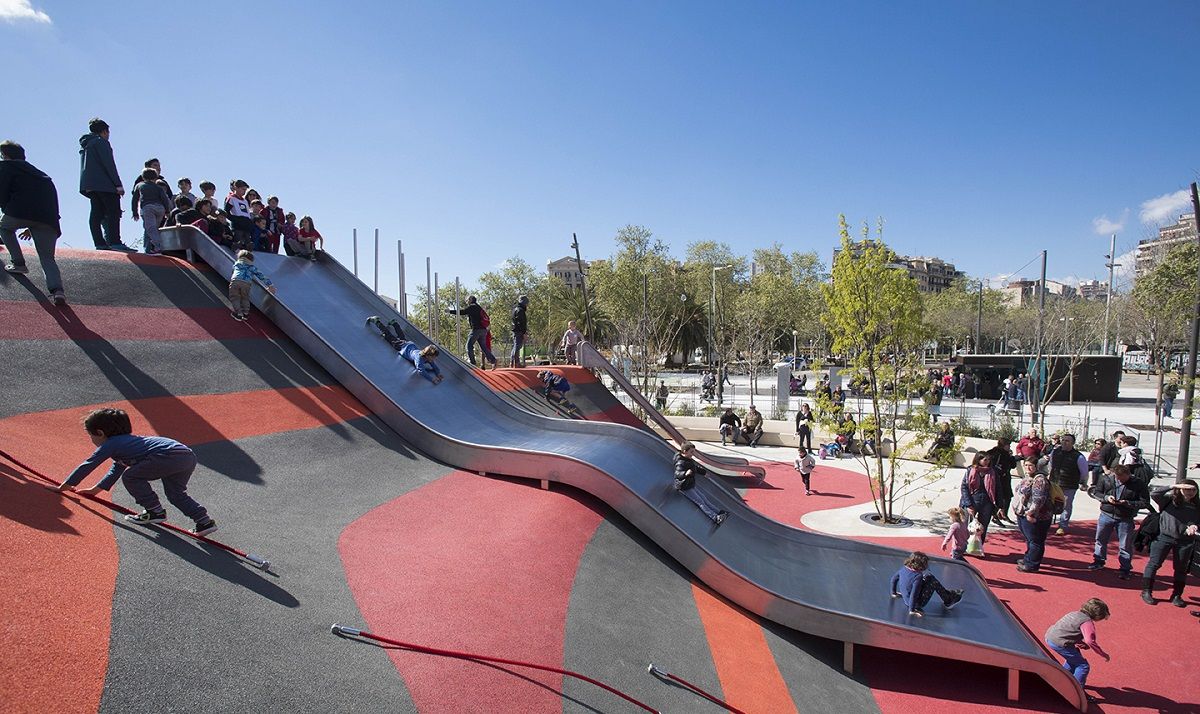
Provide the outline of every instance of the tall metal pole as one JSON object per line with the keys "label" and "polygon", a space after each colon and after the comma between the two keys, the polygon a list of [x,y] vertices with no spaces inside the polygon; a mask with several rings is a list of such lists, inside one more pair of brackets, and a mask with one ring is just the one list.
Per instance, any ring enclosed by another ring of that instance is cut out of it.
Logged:
{"label": "tall metal pole", "polygon": [[713,358],[715,347],[715,336],[714,323],[716,294],[715,277],[717,268],[713,265],[712,270],[711,291],[710,298],[708,326],[708,362],[710,366],[714,364]]}
{"label": "tall metal pole", "polygon": [[1108,356],[1109,352],[1109,329],[1113,287],[1114,279],[1116,235],[1112,233],[1110,245],[1110,252],[1108,258],[1108,282],[1106,296],[1104,323],[1104,335],[1102,353]]}
{"label": "tall metal pole", "polygon": [[[1181,418],[1180,437],[1176,469],[1176,482],[1186,479],[1189,456],[1193,401],[1195,394],[1195,382],[1197,367],[1197,354],[1200,349],[1200,299],[1198,299],[1193,312],[1190,347],[1187,365],[1183,409]],[[1197,185],[1194,181],[1191,185],[1191,191],[1194,214],[1197,219],[1197,241],[1200,245],[1200,196]]]}
{"label": "tall metal pole", "polygon": [[1043,250],[1041,254],[1041,275],[1039,283],[1038,302],[1038,319],[1036,329],[1035,345],[1036,359],[1033,370],[1036,374],[1030,375],[1029,382],[1037,388],[1031,389],[1030,400],[1032,409],[1031,422],[1037,423],[1044,386],[1042,382],[1043,366],[1043,343],[1045,308],[1045,296],[1047,265],[1047,251]]}
{"label": "tall metal pole", "polygon": [[[462,341],[461,332],[461,319],[455,318],[455,348],[460,356],[465,354],[465,346]],[[460,309],[462,305],[460,298],[460,281],[458,276],[455,277],[454,299],[455,309]]]}
{"label": "tall metal pole", "polygon": [[648,397],[650,394],[650,386],[652,382],[650,378],[650,358],[648,352],[648,274],[643,273],[643,305],[642,328],[642,348],[644,380],[645,385],[644,392]]}
{"label": "tall metal pole", "polygon": [[431,264],[431,260],[428,256],[426,260],[427,276],[427,289],[426,296],[427,318],[427,328],[429,336],[432,338],[433,334],[433,309],[431,303],[433,296],[432,277]]}
{"label": "tall metal pole", "polygon": [[438,273],[434,272],[432,317],[434,326],[433,331],[433,338],[436,343],[441,344],[440,333],[440,305],[439,292]]}
{"label": "tall metal pole", "polygon": [[572,233],[573,242],[572,246],[576,252],[577,266],[580,276],[580,287],[584,303],[585,311],[585,317],[587,324],[583,332],[584,336],[589,342],[594,341],[595,337],[593,328],[585,276],[586,272],[582,263],[580,249],[576,234]]}
{"label": "tall metal pole", "polygon": [[353,266],[353,272],[356,278],[358,276],[358,252],[357,229],[355,228],[352,233]]}
{"label": "tall metal pole", "polygon": [[404,295],[405,290],[404,279],[404,268],[402,246],[402,241],[397,240],[397,252],[399,283],[398,281],[397,311],[407,320],[407,314]]}
{"label": "tall metal pole", "polygon": [[975,335],[975,343],[973,353],[978,355],[981,351],[982,319],[984,280],[980,279],[979,286],[977,308],[977,321]]}
{"label": "tall metal pole", "polygon": [[399,259],[400,283],[400,291],[399,300],[401,304],[400,312],[407,321],[409,317],[407,302],[405,271],[405,256],[403,252],[399,252]]}
{"label": "tall metal pole", "polygon": [[379,230],[377,227],[374,231],[374,271],[373,284],[374,292],[378,295],[379,289]]}

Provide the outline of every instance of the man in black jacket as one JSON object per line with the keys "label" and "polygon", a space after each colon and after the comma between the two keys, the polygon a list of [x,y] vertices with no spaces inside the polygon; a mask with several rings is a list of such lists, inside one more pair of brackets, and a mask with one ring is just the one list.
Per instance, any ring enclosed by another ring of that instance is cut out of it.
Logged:
{"label": "man in black jacket", "polygon": [[1098,456],[1099,462],[1104,468],[1104,470],[1109,470],[1120,462],[1120,451],[1121,445],[1119,442],[1120,438],[1126,436],[1123,431],[1118,430],[1113,432],[1111,440],[1101,448]]}
{"label": "man in black jacket", "polygon": [[524,367],[522,351],[527,332],[527,307],[530,300],[527,296],[521,295],[512,312],[512,327],[513,345],[510,360],[510,367]]}
{"label": "man in black jacket", "polygon": [[1140,510],[1148,507],[1149,501],[1148,487],[1141,480],[1132,477],[1129,468],[1118,464],[1106,471],[1097,484],[1088,490],[1089,495],[1101,502],[1099,518],[1095,537],[1094,558],[1088,570],[1099,570],[1104,567],[1108,544],[1115,528],[1118,538],[1119,579],[1125,580],[1130,579],[1135,531],[1134,519]]}
{"label": "man in black jacket", "polygon": [[55,260],[55,245],[61,234],[57,191],[50,177],[26,161],[24,148],[15,142],[5,141],[0,146],[0,207],[3,214],[0,223],[0,236],[10,255],[10,262],[5,265],[6,272],[25,275],[29,272],[15,231],[22,229],[32,238],[45,276],[47,289],[55,305],[62,305],[66,303],[60,272]]}
{"label": "man in black jacket", "polygon": [[484,323],[484,310],[478,305],[476,297],[472,295],[467,298],[467,307],[459,309],[447,309],[448,314],[461,315],[467,315],[471,332],[467,344],[468,357],[472,366],[476,365],[474,348],[477,343],[480,347],[484,357],[495,369],[497,361],[487,345],[487,327]]}
{"label": "man in black jacket", "polygon": [[695,453],[695,446],[689,441],[685,441],[680,446],[680,452],[674,456],[674,488],[698,506],[700,510],[718,526],[726,520],[728,513],[715,507],[705,496],[702,492],[695,489],[695,476],[706,473],[705,469],[696,464],[693,457]]}
{"label": "man in black jacket", "polygon": [[121,242],[120,231],[120,198],[125,192],[117,171],[111,145],[109,141],[110,131],[109,125],[101,119],[95,118],[89,122],[89,133],[80,138],[81,171],[79,192],[90,199],[91,205],[89,224],[96,250],[109,250],[129,252],[133,250]]}

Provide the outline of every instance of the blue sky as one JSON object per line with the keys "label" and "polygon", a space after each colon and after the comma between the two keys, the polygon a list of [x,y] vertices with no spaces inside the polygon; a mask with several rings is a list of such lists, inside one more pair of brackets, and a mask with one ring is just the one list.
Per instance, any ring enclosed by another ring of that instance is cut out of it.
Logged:
{"label": "blue sky", "polygon": [[[586,3],[522,2],[165,3],[136,0],[116,6],[61,0],[0,0],[0,56],[7,71],[5,136],[25,144],[30,160],[57,179],[67,244],[88,247],[86,200],[77,194],[77,140],[92,115],[105,117],[127,186],[150,155],[159,157],[169,178],[212,179],[223,190],[234,176],[281,197],[283,208],[312,215],[336,257],[350,261],[350,229],[383,232],[381,291],[395,293],[395,240],[404,239],[411,293],[429,256],[444,281],[469,280],[516,254],[537,265],[568,253],[571,233],[578,232],[585,258],[608,255],[616,229],[628,223],[645,225],[682,255],[688,242],[718,239],[743,252],[773,243],[831,255],[839,212],[857,223],[883,216],[887,240],[902,253],[943,256],[976,277],[1009,274],[1048,248],[1050,277],[1103,278],[1108,230],[1118,231],[1118,253],[1129,249],[1155,222],[1189,208],[1180,191],[1200,176],[1196,80],[1200,2],[620,2]],[[141,233],[126,214],[124,235]]]}

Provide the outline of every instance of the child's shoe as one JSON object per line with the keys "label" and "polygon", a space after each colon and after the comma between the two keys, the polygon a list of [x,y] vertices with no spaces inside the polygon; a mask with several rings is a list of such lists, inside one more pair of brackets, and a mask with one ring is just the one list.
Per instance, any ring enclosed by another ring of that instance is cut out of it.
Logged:
{"label": "child's shoe", "polygon": [[919,610],[914,609],[909,611],[909,615],[913,617],[923,617],[923,612]]}
{"label": "child's shoe", "polygon": [[29,272],[27,265],[19,265],[9,262],[4,267],[6,272],[14,274],[28,274]]}
{"label": "child's shoe", "polygon": [[51,300],[55,306],[63,306],[67,304],[64,292],[62,290],[58,290],[51,294]]}
{"label": "child's shoe", "polygon": [[128,514],[124,516],[124,520],[139,525],[146,525],[160,523],[166,520],[166,514],[164,509],[159,509],[155,511],[144,510],[137,514]]}
{"label": "child's shoe", "polygon": [[713,520],[716,525],[719,526],[726,520],[728,516],[728,512],[724,511],[720,511],[717,515]]}
{"label": "child's shoe", "polygon": [[964,591],[960,589],[950,590],[950,595],[944,603],[945,609],[950,610],[962,600]]}
{"label": "child's shoe", "polygon": [[198,536],[205,536],[218,530],[218,526],[212,518],[205,518],[204,520],[196,523],[194,528],[189,532],[193,535]]}

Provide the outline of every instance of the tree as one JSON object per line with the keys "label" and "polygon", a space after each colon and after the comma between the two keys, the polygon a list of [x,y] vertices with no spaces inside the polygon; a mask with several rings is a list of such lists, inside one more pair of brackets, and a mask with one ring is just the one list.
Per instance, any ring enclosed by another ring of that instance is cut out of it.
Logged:
{"label": "tree", "polygon": [[1195,243],[1190,242],[1172,248],[1148,273],[1137,279],[1126,316],[1133,321],[1138,341],[1146,345],[1150,362],[1157,374],[1156,429],[1161,425],[1162,396],[1165,380],[1165,370],[1172,350],[1185,344],[1189,319],[1194,310],[1198,288],[1196,278],[1200,253]]}
{"label": "tree", "polygon": [[530,300],[527,310],[528,333],[526,343],[527,352],[537,348],[548,349],[562,333],[552,336],[556,331],[548,319],[552,295],[549,277],[518,256],[514,256],[503,263],[499,270],[486,272],[480,276],[477,297],[480,303],[489,314],[495,346],[493,350],[498,356],[508,353],[511,349],[511,313],[521,295],[527,296]]}
{"label": "tree", "polygon": [[[922,375],[922,347],[930,335],[923,321],[922,298],[915,281],[903,270],[893,266],[892,251],[879,240],[853,243],[844,216],[839,216],[841,248],[834,261],[831,282],[822,288],[827,309],[823,319],[831,337],[834,352],[845,357],[849,376],[858,382],[870,402],[870,423],[878,426],[874,456],[863,456],[877,513],[883,522],[895,522],[894,506],[899,493],[897,487],[897,468],[901,453],[898,425],[900,406],[906,399],[910,382]],[[883,446],[884,434],[890,434],[892,447],[885,461]],[[899,485],[901,491],[913,482],[905,476]]]}
{"label": "tree", "polygon": [[[976,354],[984,351],[981,345],[975,345],[975,335],[980,315],[979,292],[980,281],[961,278],[955,280],[950,287],[940,292],[927,295],[925,301],[926,322],[935,338],[951,340],[951,354],[956,354],[960,346],[972,344]],[[983,324],[982,344],[988,344],[988,339],[994,339],[998,331],[1002,331],[1005,309],[1002,291],[985,288],[983,292],[982,320]]]}

